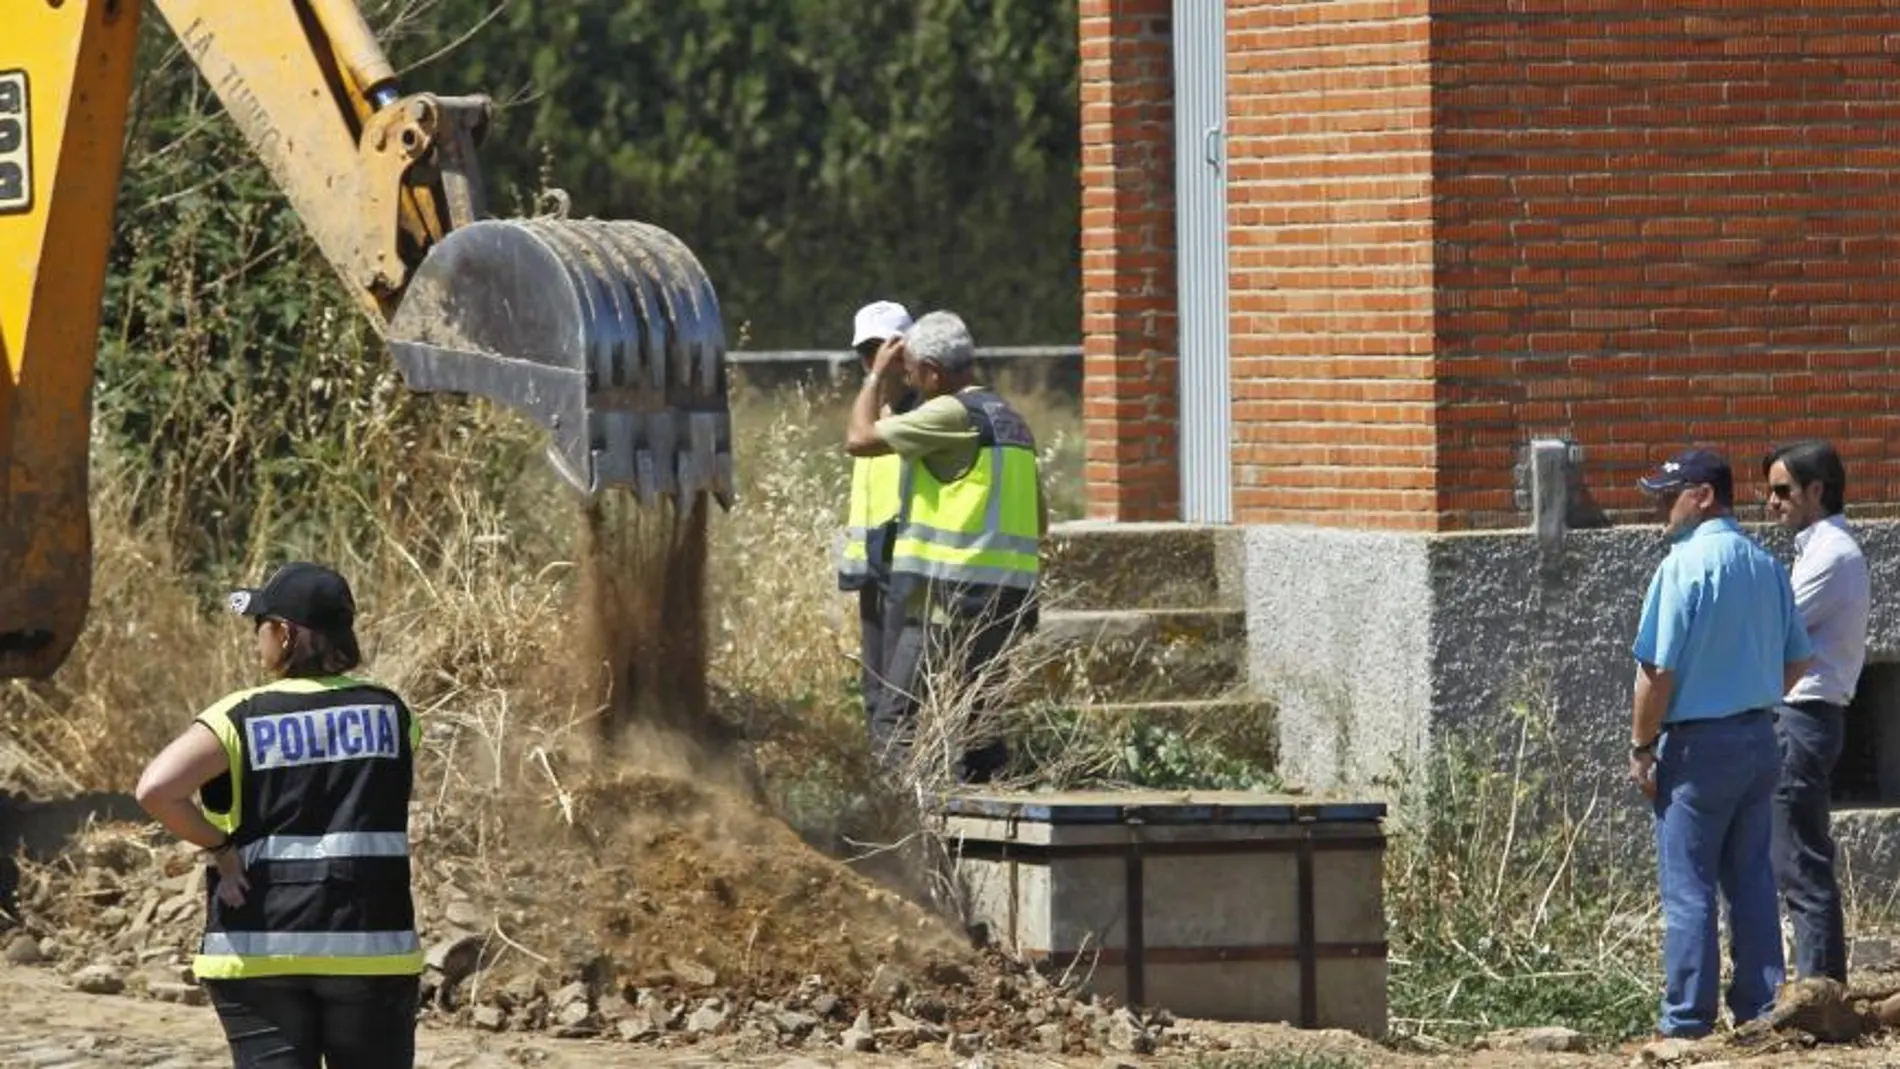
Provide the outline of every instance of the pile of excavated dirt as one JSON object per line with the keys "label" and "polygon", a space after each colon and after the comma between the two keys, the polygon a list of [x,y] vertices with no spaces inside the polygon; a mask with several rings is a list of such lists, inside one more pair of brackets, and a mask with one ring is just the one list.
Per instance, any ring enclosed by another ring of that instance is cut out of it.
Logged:
{"label": "pile of excavated dirt", "polygon": [[[1190,1030],[1163,1012],[1145,1016],[1078,993],[997,952],[971,950],[935,917],[813,851],[762,814],[750,820],[691,786],[650,777],[631,778],[579,793],[575,814],[596,817],[588,831],[546,829],[536,856],[491,866],[474,857],[443,855],[419,841],[415,896],[429,964],[424,979],[430,1014],[472,1027],[672,1046],[732,1035],[769,1046],[901,1051],[934,1044],[956,1055],[1011,1048],[1070,1054],[1223,1048],[1227,1041]],[[23,925],[0,937],[8,962],[52,968],[82,991],[201,1004],[205,999],[188,966],[202,924],[204,884],[196,853],[149,826],[104,823],[87,829],[57,859],[25,866],[21,890]],[[730,837],[708,847],[702,821],[714,821]],[[640,812],[701,813],[668,823]]]}
{"label": "pile of excavated dirt", "polygon": [[530,812],[503,831],[495,865],[479,857],[445,858],[431,867],[422,911],[470,934],[491,933],[493,971],[504,973],[544,960],[559,973],[576,975],[608,970],[621,982],[642,985],[688,982],[783,986],[815,974],[845,985],[863,985],[881,964],[909,967],[974,960],[967,943],[939,918],[814,851],[771,814],[719,791],[656,773],[626,773],[571,789],[568,808]]}

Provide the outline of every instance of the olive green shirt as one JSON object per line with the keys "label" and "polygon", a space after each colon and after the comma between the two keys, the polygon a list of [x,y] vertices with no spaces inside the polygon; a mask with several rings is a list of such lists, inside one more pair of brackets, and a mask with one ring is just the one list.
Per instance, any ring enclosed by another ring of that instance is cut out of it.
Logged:
{"label": "olive green shirt", "polygon": [[907,461],[921,459],[941,482],[949,482],[961,476],[974,461],[979,448],[977,433],[963,404],[953,395],[944,395],[923,402],[906,413],[879,418],[874,428],[878,436],[898,455]]}

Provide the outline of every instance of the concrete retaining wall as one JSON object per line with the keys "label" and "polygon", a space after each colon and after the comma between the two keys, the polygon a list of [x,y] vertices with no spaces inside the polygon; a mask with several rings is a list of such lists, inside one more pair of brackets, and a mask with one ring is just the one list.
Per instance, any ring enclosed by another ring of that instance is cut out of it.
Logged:
{"label": "concrete retaining wall", "polygon": [[[1532,732],[1535,759],[1560,772],[1579,801],[1594,793],[1639,817],[1643,810],[1624,780],[1633,662],[1629,653],[1647,583],[1665,548],[1655,525],[1574,531],[1549,553],[1526,531],[1433,535],[1260,525],[1246,530],[1244,564],[1250,684],[1279,710],[1281,767],[1290,783],[1370,788],[1423,757],[1430,743],[1458,736],[1506,750],[1516,746],[1515,711],[1545,716],[1548,733]],[[1900,522],[1872,521],[1855,525],[1872,567],[1875,595],[1869,660],[1900,661]],[[1857,851],[1887,858],[1884,869],[1900,871],[1900,849],[1874,849],[1868,835],[1856,829]],[[1749,524],[1749,530],[1787,560],[1788,540],[1775,528]]]}

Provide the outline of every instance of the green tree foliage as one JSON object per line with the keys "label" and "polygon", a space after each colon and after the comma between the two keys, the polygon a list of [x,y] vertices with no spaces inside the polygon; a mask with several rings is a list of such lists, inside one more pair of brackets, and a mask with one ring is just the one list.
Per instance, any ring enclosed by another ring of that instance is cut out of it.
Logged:
{"label": "green tree foliage", "polygon": [[489,92],[503,108],[484,155],[500,193],[513,190],[518,208],[541,177],[570,192],[576,214],[641,218],[674,230],[700,255],[720,292],[730,330],[745,324],[752,347],[841,346],[856,305],[892,293],[919,308],[950,307],[963,312],[980,340],[996,344],[1071,341],[1079,330],[1079,123],[1074,0],[631,0],[567,4],[442,0],[390,39],[408,89]]}
{"label": "green tree foliage", "polygon": [[[496,214],[527,211],[544,184],[567,189],[576,215],[646,219],[676,231],[700,255],[720,292],[731,342],[759,347],[843,345],[854,307],[882,295],[963,312],[985,343],[1069,341],[1079,327],[1076,61],[1073,0],[391,0],[364,4],[411,91],[490,92],[501,106],[483,158]],[[141,511],[169,523],[186,560],[201,564],[255,556],[312,523],[350,523],[337,503],[397,500],[427,514],[431,447],[447,436],[481,433],[461,402],[404,392],[373,334],[161,19],[146,24],[103,322],[96,406],[102,435],[139,475]],[[495,439],[496,484],[531,451],[526,434]]]}

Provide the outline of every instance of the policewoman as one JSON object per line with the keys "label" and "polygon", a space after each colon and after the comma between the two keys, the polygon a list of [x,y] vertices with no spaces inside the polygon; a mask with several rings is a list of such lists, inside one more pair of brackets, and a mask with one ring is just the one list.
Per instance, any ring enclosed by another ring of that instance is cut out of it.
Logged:
{"label": "policewoman", "polygon": [[207,921],[193,970],[211,994],[238,1068],[274,1066],[376,1068],[413,1066],[420,952],[414,920],[407,827],[418,725],[400,695],[350,675],[360,661],[353,594],[344,578],[327,567],[299,562],[279,568],[260,588],[233,592],[229,607],[253,622],[260,664],[272,682],[229,695],[206,710],[145,768],[137,788],[138,802],[169,831],[207,851]]}

